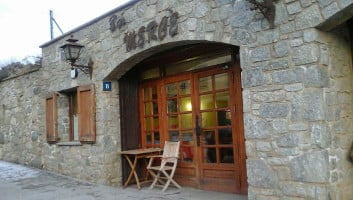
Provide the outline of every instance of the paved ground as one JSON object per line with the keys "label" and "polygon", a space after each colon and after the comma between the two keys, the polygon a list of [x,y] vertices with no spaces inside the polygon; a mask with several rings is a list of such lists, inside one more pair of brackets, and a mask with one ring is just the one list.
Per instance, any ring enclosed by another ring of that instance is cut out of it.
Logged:
{"label": "paved ground", "polygon": [[103,186],[77,180],[72,178],[49,172],[7,162],[0,160],[0,200],[61,200],[65,199],[76,200],[149,200],[147,199],[156,200],[204,200],[208,199],[227,200],[247,200],[246,196],[197,190],[190,188],[184,188],[180,190],[170,187],[164,194],[158,189],[160,188],[149,190],[147,186],[139,190],[133,186],[131,186],[125,189],[113,187]]}

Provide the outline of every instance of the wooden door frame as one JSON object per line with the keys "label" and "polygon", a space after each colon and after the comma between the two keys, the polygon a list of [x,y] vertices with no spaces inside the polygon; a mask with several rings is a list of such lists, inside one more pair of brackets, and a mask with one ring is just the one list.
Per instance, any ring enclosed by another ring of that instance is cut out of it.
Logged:
{"label": "wooden door frame", "polygon": [[[244,132],[243,123],[242,98],[242,93],[240,75],[240,71],[239,63],[233,61],[230,65],[230,69],[227,69],[227,73],[230,77],[229,90],[231,98],[231,104],[230,108],[235,110],[231,112],[232,114],[232,119],[235,120],[232,124],[233,138],[233,149],[234,157],[238,157],[235,161],[234,166],[227,169],[233,169],[235,173],[239,171],[239,191],[236,193],[247,194],[247,180],[246,171],[245,148]],[[221,74],[223,69],[215,68],[220,66],[215,65],[210,69],[194,73],[194,82],[197,82],[198,77],[205,77],[209,75]],[[198,162],[199,168],[198,170],[200,174],[199,179],[202,180],[202,168],[205,169],[209,168],[210,169],[216,167],[211,164],[206,164],[202,162],[202,152],[198,152],[199,158],[200,159]],[[223,168],[221,163],[216,168],[226,170],[227,167]],[[200,108],[196,108],[193,112],[200,112]],[[198,84],[194,84],[195,90],[193,91],[197,91]],[[199,96],[195,94],[196,100],[194,101],[198,101]],[[202,147],[197,147],[198,151],[202,151]],[[196,106],[200,106],[197,103]],[[238,161],[240,164],[236,164]],[[239,114],[236,116],[237,112]],[[240,133],[242,134],[235,134]]]}
{"label": "wooden door frame", "polygon": [[[246,166],[245,161],[245,146],[242,111],[242,105],[240,73],[240,68],[238,64],[234,63],[231,68],[227,70],[227,73],[230,77],[229,90],[230,96],[235,97],[237,94],[237,98],[231,98],[231,109],[235,109],[237,113],[240,113],[241,117],[235,116],[235,112],[232,112],[232,119],[236,121],[232,125],[232,130],[242,134],[238,134],[233,133],[233,147],[234,157],[237,157],[237,161],[241,165],[234,164],[233,169],[235,173],[239,172],[239,178],[240,184],[238,193],[247,194]],[[156,85],[158,92],[158,104],[164,109],[160,110],[160,127],[164,130],[164,134],[160,133],[161,143],[169,138],[167,123],[167,114],[165,108],[166,106],[166,97],[165,88],[167,84],[184,80],[190,80],[191,94],[193,101],[194,100],[192,113],[193,117],[193,127],[195,123],[195,116],[200,109],[198,103],[195,103],[199,97],[195,93],[197,85],[195,83],[198,77],[209,74],[215,74],[222,73],[220,66],[213,66],[209,68],[191,72],[183,73],[146,82],[139,85],[139,96],[143,95],[141,90],[141,86],[148,85]],[[191,163],[180,163],[178,168],[193,168],[195,172],[196,183],[200,189],[202,183],[198,182],[202,179],[201,168],[204,168],[201,158],[202,153],[201,150],[203,149],[195,144],[195,159],[200,159],[194,161]],[[147,144],[143,137],[142,132],[140,132],[143,147]],[[139,102],[140,111],[144,109],[140,99]],[[196,144],[196,137],[194,131],[194,141]],[[140,114],[140,122],[144,117]],[[142,124],[141,131],[144,129]],[[162,147],[162,143],[160,147]]]}

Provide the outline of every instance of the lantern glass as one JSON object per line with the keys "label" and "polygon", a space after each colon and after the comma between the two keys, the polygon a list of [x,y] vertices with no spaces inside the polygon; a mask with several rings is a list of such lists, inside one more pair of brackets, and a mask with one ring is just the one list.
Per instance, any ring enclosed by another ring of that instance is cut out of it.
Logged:
{"label": "lantern glass", "polygon": [[62,48],[64,53],[65,59],[69,61],[73,64],[79,59],[80,54],[81,50],[83,47],[83,45],[80,45],[70,41],[70,43],[68,43],[60,47]]}

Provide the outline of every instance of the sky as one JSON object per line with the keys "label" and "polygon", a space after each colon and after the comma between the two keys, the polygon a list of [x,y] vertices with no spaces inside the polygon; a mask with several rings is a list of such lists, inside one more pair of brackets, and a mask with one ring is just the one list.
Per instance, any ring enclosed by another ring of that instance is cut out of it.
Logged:
{"label": "sky", "polygon": [[[106,13],[121,5],[126,4],[129,0],[72,0],[0,0],[0,65],[22,60],[27,57],[41,55],[41,50],[39,46],[49,41],[50,41],[50,17],[49,13],[52,9],[55,21],[57,22],[64,33],[69,31]],[[62,34],[54,24],[54,37],[58,37]]]}

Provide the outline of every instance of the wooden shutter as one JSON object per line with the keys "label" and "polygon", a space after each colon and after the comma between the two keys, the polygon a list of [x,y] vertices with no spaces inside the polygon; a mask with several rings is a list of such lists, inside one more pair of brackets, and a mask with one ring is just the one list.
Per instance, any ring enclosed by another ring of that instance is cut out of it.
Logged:
{"label": "wooden shutter", "polygon": [[87,86],[82,86],[78,87],[77,91],[78,111],[78,123],[79,139],[81,142],[88,143],[94,143],[96,140],[96,134],[95,103],[95,92],[94,85],[89,85]]}
{"label": "wooden shutter", "polygon": [[56,94],[52,94],[46,98],[46,126],[47,142],[52,143],[57,142],[58,136],[57,132],[58,133],[57,114],[57,96]]}

